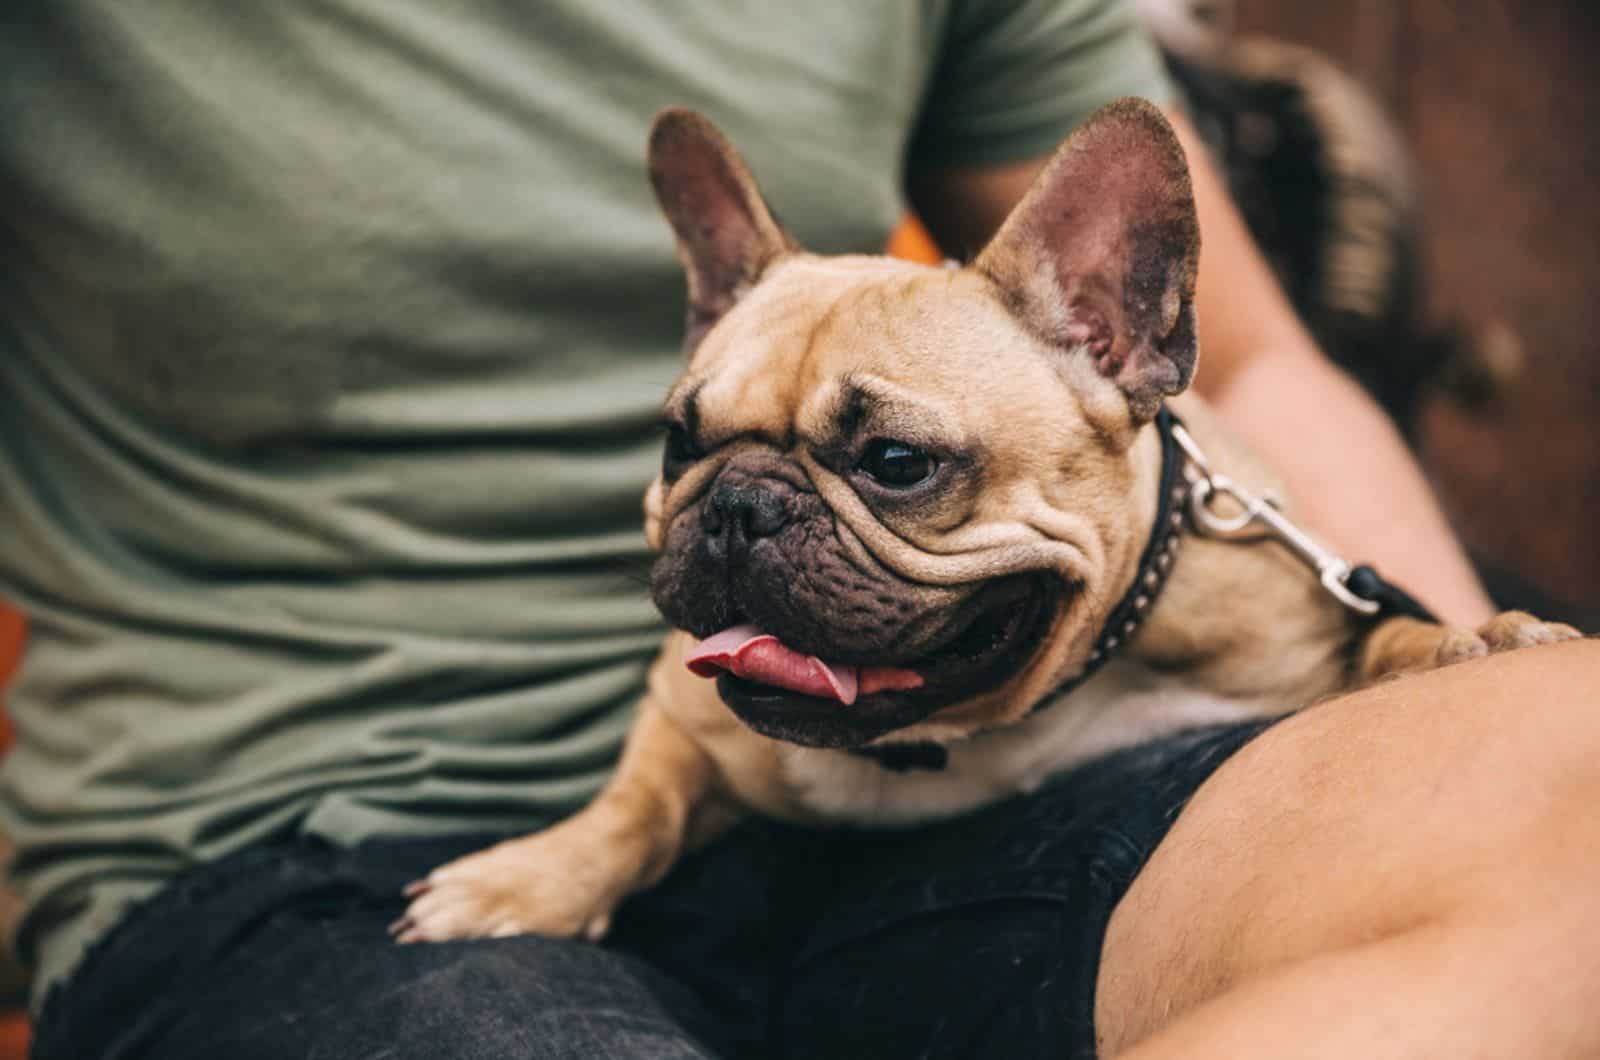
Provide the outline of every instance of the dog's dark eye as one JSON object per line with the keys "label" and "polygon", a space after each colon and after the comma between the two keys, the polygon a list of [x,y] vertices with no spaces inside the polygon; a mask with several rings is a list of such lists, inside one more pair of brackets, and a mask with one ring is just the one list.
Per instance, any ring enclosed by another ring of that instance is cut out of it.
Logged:
{"label": "dog's dark eye", "polygon": [[698,449],[688,432],[683,426],[671,423],[668,427],[663,459],[663,475],[668,478],[675,478],[703,455]]}
{"label": "dog's dark eye", "polygon": [[869,443],[858,465],[860,469],[880,484],[893,488],[909,488],[927,480],[936,470],[937,462],[931,455],[906,443],[890,439],[876,439]]}

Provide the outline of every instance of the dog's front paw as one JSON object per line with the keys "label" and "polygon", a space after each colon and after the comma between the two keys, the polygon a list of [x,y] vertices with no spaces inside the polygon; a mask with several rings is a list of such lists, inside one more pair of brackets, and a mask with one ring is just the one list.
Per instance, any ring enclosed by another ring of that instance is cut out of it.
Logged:
{"label": "dog's front paw", "polygon": [[535,934],[600,940],[609,928],[613,910],[629,889],[625,867],[616,850],[606,850],[601,836],[586,834],[581,815],[546,832],[508,841],[441,866],[404,889],[410,903],[404,915],[389,926],[392,937],[403,943]]}
{"label": "dog's front paw", "polygon": [[1436,624],[1409,618],[1394,618],[1380,625],[1369,635],[1361,653],[1361,678],[1367,682],[1404,673],[1421,672],[1503,651],[1581,638],[1579,631],[1565,624],[1545,622],[1526,612],[1508,611],[1497,615],[1475,630]]}
{"label": "dog's front paw", "polygon": [[1529,613],[1520,611],[1508,611],[1497,615],[1478,629],[1477,634],[1485,643],[1491,653],[1538,645],[1580,639],[1583,633],[1566,624],[1546,622]]}

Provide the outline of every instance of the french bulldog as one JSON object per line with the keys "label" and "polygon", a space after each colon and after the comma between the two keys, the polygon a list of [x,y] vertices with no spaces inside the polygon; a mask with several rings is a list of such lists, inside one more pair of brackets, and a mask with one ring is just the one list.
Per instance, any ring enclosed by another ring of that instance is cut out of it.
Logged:
{"label": "french bulldog", "polygon": [[[1267,471],[1189,394],[1198,356],[1194,293],[1200,238],[1184,151],[1158,108],[1128,99],[1099,111],[1064,143],[986,248],[966,267],[940,268],[869,256],[825,257],[805,253],[774,219],[745,164],[709,121],[685,109],[663,111],[650,132],[649,171],[688,276],[687,367],[664,404],[669,431],[662,468],[644,501],[654,600],[675,629],[657,660],[613,780],[589,806],[555,826],[447,864],[408,888],[411,904],[392,932],[404,942],[531,933],[600,939],[620,901],[662,879],[679,859],[751,812],[813,825],[900,826],[957,814],[1031,789],[1075,762],[1185,726],[1287,713],[1390,674],[1578,634],[1511,612],[1473,632],[1404,617],[1373,623],[1345,608],[1285,549],[1169,532],[1183,517],[1161,494],[1173,481],[1161,419],[1174,412],[1217,467],[1258,489],[1273,485]],[[938,748],[943,769],[893,769],[895,748]],[[1112,614],[1134,613],[1125,638],[1106,626]]]}

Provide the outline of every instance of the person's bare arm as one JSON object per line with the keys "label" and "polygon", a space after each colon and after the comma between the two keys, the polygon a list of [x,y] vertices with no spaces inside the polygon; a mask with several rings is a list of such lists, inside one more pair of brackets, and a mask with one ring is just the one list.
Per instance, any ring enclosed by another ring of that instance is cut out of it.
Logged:
{"label": "person's bare arm", "polygon": [[[1397,430],[1365,392],[1322,355],[1283,294],[1188,121],[1181,114],[1168,113],[1189,155],[1202,232],[1202,252],[1197,299],[1202,354],[1196,386],[1237,434],[1266,457],[1284,478],[1307,522],[1354,561],[1371,562],[1409,588],[1447,621],[1474,627],[1493,613],[1492,607]],[[909,188],[915,208],[943,248],[964,256],[978,250],[1029,186],[1044,158],[997,167],[910,173]]]}

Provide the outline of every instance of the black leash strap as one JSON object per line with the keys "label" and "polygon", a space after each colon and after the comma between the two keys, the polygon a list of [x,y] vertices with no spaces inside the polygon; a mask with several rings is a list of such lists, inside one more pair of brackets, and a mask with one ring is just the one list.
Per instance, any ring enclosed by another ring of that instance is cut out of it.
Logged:
{"label": "black leash strap", "polygon": [[1379,609],[1373,620],[1380,620],[1393,617],[1408,617],[1429,623],[1437,623],[1438,619],[1431,611],[1403,589],[1384,578],[1370,565],[1360,565],[1351,570],[1345,581],[1346,588],[1359,598],[1376,603]]}

